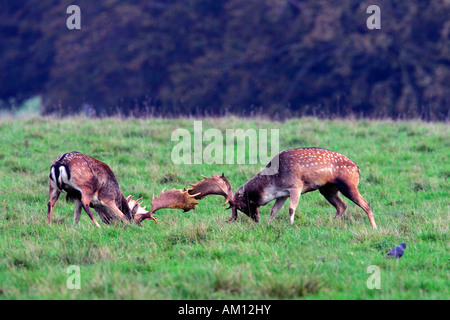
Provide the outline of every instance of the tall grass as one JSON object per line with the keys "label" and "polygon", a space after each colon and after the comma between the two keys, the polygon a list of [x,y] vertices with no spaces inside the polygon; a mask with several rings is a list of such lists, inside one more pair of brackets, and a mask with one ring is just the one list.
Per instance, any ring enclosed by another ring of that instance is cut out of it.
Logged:
{"label": "tall grass", "polygon": [[[317,192],[302,195],[294,224],[290,225],[285,204],[271,225],[266,224],[272,204],[261,208],[261,221],[257,225],[241,213],[236,223],[225,223],[231,214],[222,207],[223,198],[211,197],[201,200],[195,211],[184,213],[172,210],[158,211],[159,226],[146,220],[141,228],[132,224],[117,223],[97,229],[84,213],[77,227],[72,227],[73,204],[65,202],[63,196],[56,204],[54,226],[46,225],[46,204],[48,200],[48,170],[55,158],[62,153],[77,150],[107,163],[113,170],[125,195],[143,196],[145,205],[149,206],[153,194],[158,195],[163,188],[182,188],[206,175],[225,172],[235,190],[266,164],[174,165],[170,158],[172,148],[171,133],[178,127],[192,131],[193,119],[166,120],[162,119],[135,120],[73,118],[69,119],[33,118],[20,120],[0,120],[0,299],[339,299],[449,299],[448,252],[450,146],[448,125],[436,123],[379,121],[319,120],[312,118],[297,119],[280,123],[261,119],[215,118],[203,120],[203,129],[216,128],[224,132],[228,128],[280,129],[280,150],[297,147],[319,146],[343,153],[356,162],[361,169],[360,191],[372,206],[379,230],[372,230],[364,212],[348,200],[346,216],[341,220],[333,220],[335,209]],[[81,272],[81,290],[69,290],[66,285],[69,265],[79,265]],[[366,284],[369,265],[378,265],[381,271],[381,290],[370,290]],[[398,261],[385,258],[387,251],[402,241],[407,243],[406,254]]]}

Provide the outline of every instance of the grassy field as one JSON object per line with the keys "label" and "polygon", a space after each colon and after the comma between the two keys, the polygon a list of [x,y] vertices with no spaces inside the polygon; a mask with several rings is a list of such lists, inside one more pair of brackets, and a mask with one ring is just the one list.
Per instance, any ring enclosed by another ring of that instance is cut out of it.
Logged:
{"label": "grassy field", "polygon": [[[262,120],[229,118],[203,120],[203,129],[279,129],[280,149],[318,146],[342,153],[357,163],[361,169],[360,192],[371,204],[379,230],[372,230],[366,214],[349,200],[345,220],[334,220],[335,209],[317,192],[302,195],[294,224],[290,225],[286,203],[271,225],[267,224],[273,202],[261,209],[261,220],[258,225],[241,213],[236,223],[225,223],[232,213],[222,208],[223,198],[211,197],[201,200],[195,211],[160,210],[157,214],[160,225],[144,220],[143,227],[120,223],[96,228],[84,212],[77,227],[72,227],[73,205],[61,197],[55,206],[54,223],[50,228],[46,222],[49,167],[59,154],[76,150],[106,162],[113,170],[125,195],[143,196],[148,209],[153,194],[158,195],[163,188],[183,188],[207,175],[225,172],[235,191],[265,165],[174,165],[169,154],[176,143],[171,141],[171,133],[178,128],[193,130],[193,119],[163,120],[108,119],[94,120],[79,118],[63,120],[33,118],[22,120],[0,120],[0,299],[449,299],[449,275],[450,137],[449,126],[441,123],[336,120],[322,121],[310,118],[293,120],[282,123]],[[67,267],[78,264],[81,272],[81,289],[67,289]],[[365,282],[372,275],[366,271],[371,264],[380,267],[381,288],[370,290]],[[385,258],[387,251],[403,241],[407,244],[405,256],[398,261]]]}

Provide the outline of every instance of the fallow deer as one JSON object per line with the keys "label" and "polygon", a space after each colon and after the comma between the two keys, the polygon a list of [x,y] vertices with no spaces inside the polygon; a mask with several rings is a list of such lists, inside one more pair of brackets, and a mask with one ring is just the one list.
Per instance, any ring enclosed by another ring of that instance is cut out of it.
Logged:
{"label": "fallow deer", "polygon": [[102,221],[107,224],[119,219],[125,222],[131,220],[136,216],[148,213],[138,200],[133,200],[131,195],[125,198],[113,173],[109,166],[100,161],[78,152],[64,153],[58,157],[50,168],[49,183],[49,198],[47,216],[48,224],[52,224],[53,207],[58,199],[61,192],[67,193],[67,199],[71,199],[75,201],[75,208],[73,225],[77,224],[80,218],[82,208],[85,211],[96,226],[101,227],[91,212],[90,207],[94,209],[99,215]]}
{"label": "fallow deer", "polygon": [[[326,149],[318,148],[299,148],[284,151],[275,156],[269,164],[259,173],[242,186],[234,195],[230,184],[226,176],[212,176],[194,184],[187,192],[199,199],[211,194],[223,195],[232,209],[232,216],[229,222],[237,219],[237,210],[242,211],[257,223],[260,218],[259,208],[276,199],[269,220],[271,222],[288,197],[290,197],[289,211],[290,223],[294,223],[294,216],[301,194],[317,190],[336,208],[335,218],[341,218],[347,207],[339,195],[340,192],[364,210],[369,218],[372,228],[376,228],[374,217],[368,202],[361,196],[357,188],[359,182],[360,172],[359,167],[352,161],[343,155]],[[273,171],[274,165],[278,170]]]}

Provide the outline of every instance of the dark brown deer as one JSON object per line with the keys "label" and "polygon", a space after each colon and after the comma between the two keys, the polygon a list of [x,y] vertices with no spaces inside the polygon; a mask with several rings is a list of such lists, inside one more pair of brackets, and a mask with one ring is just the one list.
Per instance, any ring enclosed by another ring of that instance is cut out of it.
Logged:
{"label": "dark brown deer", "polygon": [[115,220],[128,221],[133,219],[136,215],[140,215],[148,213],[138,200],[133,200],[131,196],[125,198],[113,173],[109,166],[100,161],[78,152],[64,153],[58,157],[50,168],[49,183],[49,198],[47,216],[48,224],[52,224],[53,207],[58,199],[61,192],[67,193],[67,198],[75,201],[75,208],[73,225],[76,225],[80,218],[82,208],[85,211],[96,226],[101,227],[91,212],[90,207],[96,211],[104,223],[108,224]]}
{"label": "dark brown deer", "polygon": [[335,218],[341,218],[347,207],[339,195],[340,192],[364,210],[369,218],[372,228],[376,228],[374,217],[368,202],[361,196],[357,188],[359,181],[360,171],[357,165],[342,154],[320,148],[301,148],[286,150],[280,153],[259,173],[242,186],[234,195],[230,184],[226,176],[212,176],[194,184],[187,192],[199,199],[211,194],[223,195],[232,209],[232,216],[229,222],[237,219],[237,210],[241,210],[257,223],[260,218],[259,206],[263,206],[276,199],[268,222],[271,222],[288,197],[290,198],[289,208],[290,222],[293,223],[296,208],[300,199],[301,194],[317,190],[336,208]]}

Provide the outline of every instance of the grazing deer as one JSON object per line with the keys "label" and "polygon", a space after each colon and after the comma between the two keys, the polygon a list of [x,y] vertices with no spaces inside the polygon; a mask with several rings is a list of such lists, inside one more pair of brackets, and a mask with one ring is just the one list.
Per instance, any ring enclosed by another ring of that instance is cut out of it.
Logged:
{"label": "grazing deer", "polygon": [[[213,176],[195,184],[187,191],[196,198],[200,199],[212,194],[224,196],[232,209],[232,216],[229,222],[237,219],[237,210],[241,211],[258,223],[260,216],[259,208],[276,199],[269,219],[269,223],[273,220],[279,210],[283,205],[288,197],[290,197],[289,209],[290,223],[293,223],[296,208],[300,199],[301,194],[317,190],[336,208],[335,218],[341,218],[347,207],[339,195],[340,192],[364,210],[369,218],[372,228],[376,228],[374,217],[368,202],[361,196],[357,188],[360,175],[360,171],[357,165],[342,154],[319,148],[300,148],[282,151],[259,173],[242,186],[234,195],[230,184],[226,176]],[[277,163],[278,170],[270,174],[273,169],[273,163]]]}
{"label": "grazing deer", "polygon": [[82,208],[85,211],[96,226],[101,227],[91,212],[90,207],[94,209],[99,215],[102,221],[107,224],[115,220],[119,219],[125,222],[131,220],[136,216],[148,213],[138,200],[133,200],[131,195],[125,198],[113,173],[109,166],[102,162],[78,152],[64,153],[58,157],[50,168],[49,183],[49,197],[47,217],[48,223],[52,225],[52,220],[53,208],[60,195],[63,191],[67,193],[67,199],[73,199],[75,202],[75,208],[73,225],[77,224],[80,218]]}

